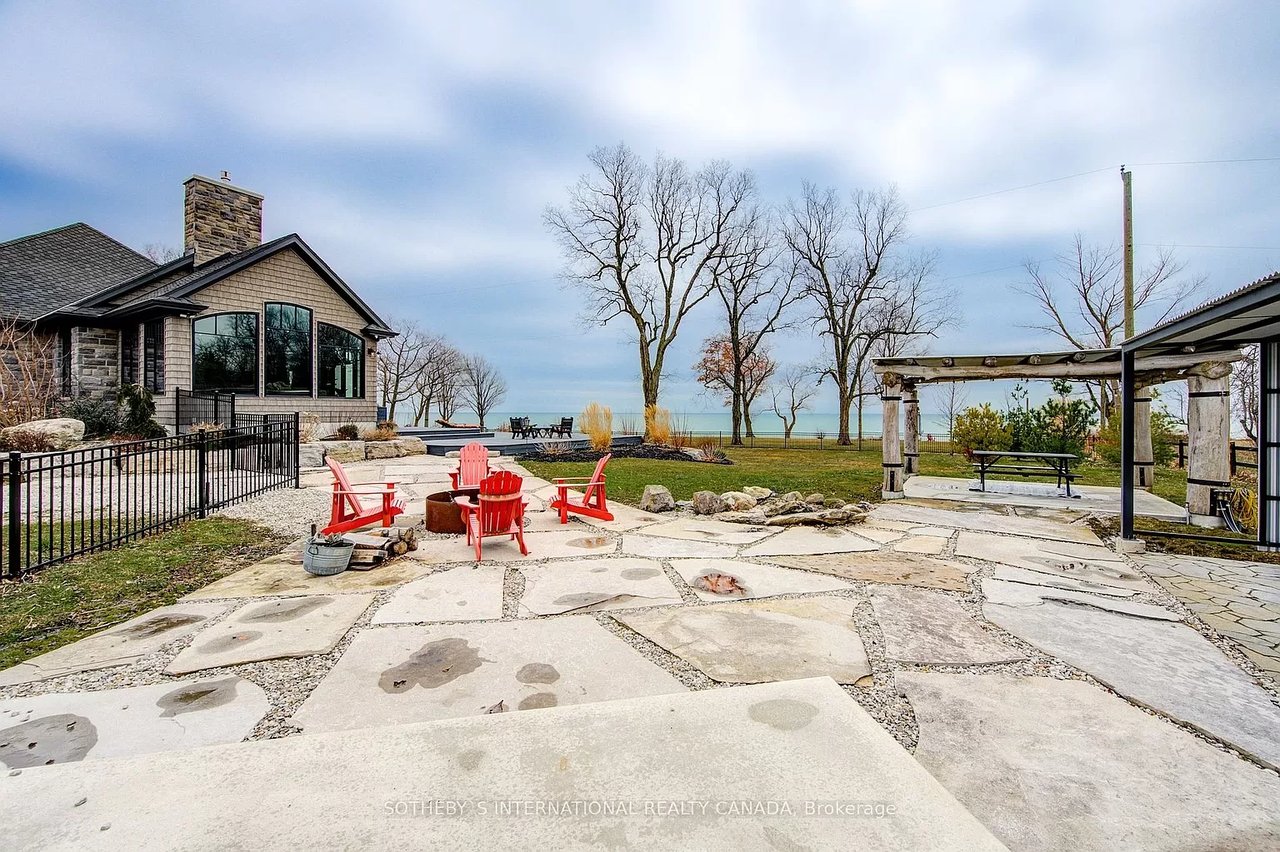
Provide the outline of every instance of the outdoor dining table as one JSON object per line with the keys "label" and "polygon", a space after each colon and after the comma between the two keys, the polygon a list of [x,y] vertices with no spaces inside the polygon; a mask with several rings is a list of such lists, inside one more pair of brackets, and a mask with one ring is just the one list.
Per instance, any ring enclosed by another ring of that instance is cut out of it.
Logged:
{"label": "outdoor dining table", "polygon": [[[1078,461],[1078,456],[1068,453],[1047,453],[1004,450],[974,450],[971,454],[975,460],[973,465],[979,474],[980,487],[972,490],[986,492],[985,482],[987,473],[1005,473],[1022,476],[1055,476],[1059,488],[1065,483],[1067,497],[1079,496],[1071,494],[1071,481],[1080,475],[1070,472],[1071,463]],[[1025,462],[1036,462],[1037,464],[1015,464],[1020,461]],[[1002,459],[1014,464],[999,464]]]}

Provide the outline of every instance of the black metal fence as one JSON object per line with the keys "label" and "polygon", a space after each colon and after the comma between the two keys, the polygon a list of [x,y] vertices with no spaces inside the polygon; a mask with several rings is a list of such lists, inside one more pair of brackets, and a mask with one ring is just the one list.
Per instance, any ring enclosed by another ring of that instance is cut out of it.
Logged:
{"label": "black metal fence", "polygon": [[177,436],[59,452],[32,454],[10,453],[0,474],[0,577],[10,578],[78,556],[131,541],[188,519],[203,518],[216,509],[274,489],[298,486],[298,416],[292,415],[244,415],[234,428],[198,431]]}
{"label": "black metal fence", "polygon": [[236,395],[214,392],[196,392],[178,388],[175,392],[175,428],[178,434],[186,434],[195,424],[216,424],[228,427],[234,426],[236,419]]}
{"label": "black metal fence", "polygon": [[[751,435],[742,435],[742,445],[749,448],[778,449],[880,450],[880,434],[864,434],[862,438],[852,435],[850,444],[839,444],[837,433],[793,431],[789,436],[782,432],[756,432]],[[678,433],[683,444],[696,447],[709,443],[719,448],[726,448],[732,446],[732,433],[723,431],[711,433],[691,431]],[[950,435],[935,433],[921,433],[919,440],[920,453],[931,452],[946,453],[951,452]]]}

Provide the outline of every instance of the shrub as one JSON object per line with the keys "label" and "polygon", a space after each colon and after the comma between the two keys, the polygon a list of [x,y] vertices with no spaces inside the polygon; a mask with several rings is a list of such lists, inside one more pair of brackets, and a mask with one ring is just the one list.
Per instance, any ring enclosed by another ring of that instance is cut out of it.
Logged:
{"label": "shrub", "polygon": [[672,432],[670,412],[654,404],[646,407],[644,412],[645,420],[645,432],[651,442],[659,444],[670,444]]}
{"label": "shrub", "polygon": [[538,454],[548,457],[554,457],[567,456],[570,451],[564,443],[560,442],[550,442],[536,445],[535,450]]}
{"label": "shrub", "polygon": [[376,425],[377,430],[389,431],[394,435],[398,434],[398,424],[391,420],[379,421]]}
{"label": "shrub", "polygon": [[993,409],[988,402],[978,406],[969,408],[957,415],[953,431],[953,442],[960,447],[966,457],[971,457],[974,450],[1001,450],[1010,449],[1012,445],[1012,434],[1000,412]]}
{"label": "shrub", "polygon": [[302,412],[299,418],[299,439],[301,443],[310,443],[317,440],[318,433],[318,429],[320,422],[319,416],[312,412]]}
{"label": "shrub", "polygon": [[[1176,446],[1177,425],[1167,412],[1160,410],[1151,410],[1151,432],[1154,463],[1159,466],[1171,466],[1176,456]],[[1116,465],[1121,464],[1121,441],[1122,415],[1117,411],[1110,419],[1107,425],[1099,429],[1094,444],[1094,454],[1099,460]]]}
{"label": "shrub", "polygon": [[111,435],[120,432],[124,426],[124,420],[118,401],[107,397],[79,397],[59,405],[59,416],[81,420],[85,425],[85,438]]}
{"label": "shrub", "polygon": [[154,421],[156,407],[152,393],[140,384],[127,384],[120,387],[116,398],[127,409],[120,428],[122,432],[141,438],[163,437],[168,434],[164,427]]}
{"label": "shrub", "polygon": [[360,438],[367,442],[391,441],[397,439],[397,431],[393,428],[386,428],[383,424],[379,424],[376,428],[365,430],[360,434]]}
{"label": "shrub", "polygon": [[0,450],[12,452],[35,453],[53,451],[55,448],[48,436],[37,432],[25,430],[15,430],[0,438]]}
{"label": "shrub", "polygon": [[1055,380],[1052,387],[1057,395],[1035,409],[1026,405],[1027,391],[1019,384],[1011,395],[1014,403],[1006,413],[1005,420],[1011,434],[1011,449],[1026,452],[1071,453],[1082,457],[1094,420],[1092,403],[1081,399],[1069,399],[1073,387],[1065,380]]}
{"label": "shrub", "polygon": [[335,432],[335,438],[339,440],[357,440],[359,437],[359,428],[354,424],[349,423],[339,426]]}
{"label": "shrub", "polygon": [[588,436],[592,448],[599,452],[607,451],[612,444],[612,412],[609,407],[593,402],[586,406],[580,417],[580,423],[583,433]]}
{"label": "shrub", "polygon": [[713,463],[724,463],[727,459],[725,452],[716,444],[712,442],[705,442],[699,448],[699,460],[704,462]]}

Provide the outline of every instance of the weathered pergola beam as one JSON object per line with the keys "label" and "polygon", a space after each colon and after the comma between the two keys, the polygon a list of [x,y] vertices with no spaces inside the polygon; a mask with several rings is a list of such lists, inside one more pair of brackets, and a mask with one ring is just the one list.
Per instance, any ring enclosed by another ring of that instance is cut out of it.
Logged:
{"label": "weathered pergola beam", "polygon": [[[1120,379],[1120,364],[1118,360],[1112,361],[1068,363],[1029,363],[1030,355],[1027,363],[987,366],[981,364],[945,366],[929,364],[906,366],[899,363],[875,364],[874,369],[878,375],[894,373],[917,385],[936,382],[974,380],[1033,379]],[[1138,380],[1148,384],[1155,384],[1185,377],[1183,373],[1208,361],[1228,363],[1241,360],[1243,356],[1237,349],[1225,352],[1203,353],[1178,353],[1154,356],[1136,359],[1135,370]]]}

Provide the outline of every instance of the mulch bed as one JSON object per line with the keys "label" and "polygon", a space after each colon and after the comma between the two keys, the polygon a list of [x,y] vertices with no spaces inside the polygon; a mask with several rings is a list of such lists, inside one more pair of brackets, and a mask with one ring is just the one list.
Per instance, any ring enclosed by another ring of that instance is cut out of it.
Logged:
{"label": "mulch bed", "polygon": [[[694,458],[681,449],[653,444],[640,444],[615,447],[610,450],[614,458],[635,458],[668,461],[679,461],[697,463],[709,463]],[[555,453],[539,452],[528,453],[517,456],[517,461],[568,462],[588,462],[597,461],[604,453],[589,449]],[[729,459],[711,463],[732,464]]]}

